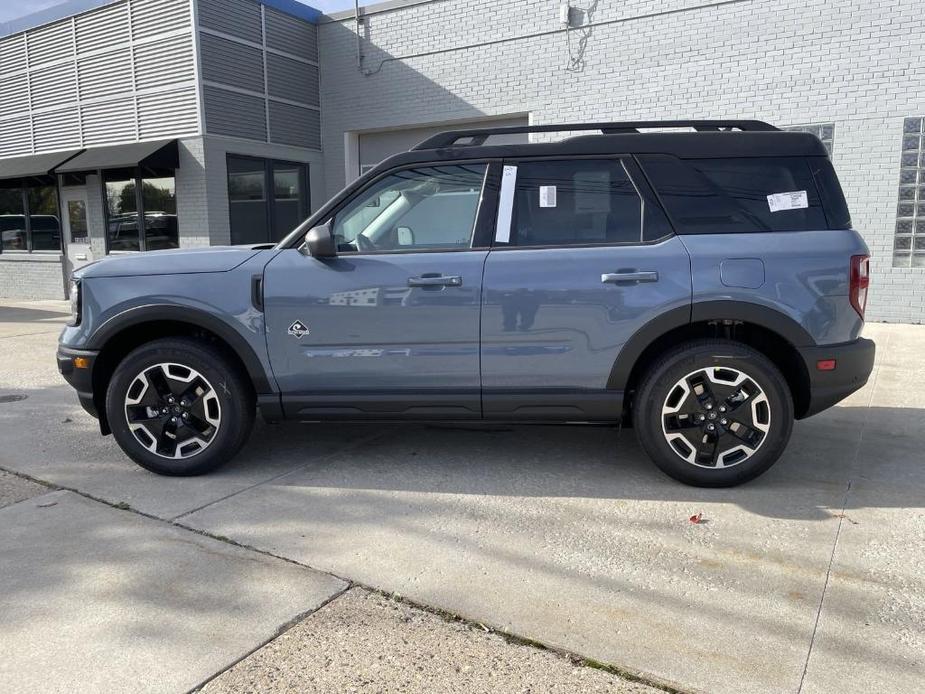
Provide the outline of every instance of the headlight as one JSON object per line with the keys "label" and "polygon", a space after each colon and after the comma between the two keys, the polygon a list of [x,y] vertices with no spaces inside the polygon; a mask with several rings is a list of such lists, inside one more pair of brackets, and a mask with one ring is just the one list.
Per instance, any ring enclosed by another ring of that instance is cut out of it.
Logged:
{"label": "headlight", "polygon": [[71,316],[68,324],[72,326],[80,325],[81,312],[80,282],[72,280],[69,293],[70,299]]}

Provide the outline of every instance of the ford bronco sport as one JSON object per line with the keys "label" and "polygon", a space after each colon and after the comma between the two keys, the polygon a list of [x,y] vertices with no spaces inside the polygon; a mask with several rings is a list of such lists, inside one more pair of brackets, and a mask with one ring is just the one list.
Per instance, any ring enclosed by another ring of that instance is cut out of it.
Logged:
{"label": "ford bronco sport", "polygon": [[[57,364],[84,406],[137,464],[162,475],[204,474],[231,458],[247,440],[258,407],[264,419],[632,424],[645,453],[667,474],[690,485],[729,486],[755,478],[780,458],[795,420],[818,413],[864,385],[873,367],[874,343],[861,337],[868,284],[868,249],[852,226],[842,192],[824,146],[811,134],[780,131],[759,121],[676,121],[516,127],[446,132],[390,158],[349,186],[276,245],[148,252],[103,260],[75,272],[71,296],[74,317],[61,335]],[[557,131],[592,131],[557,142],[491,144],[492,136]]]}

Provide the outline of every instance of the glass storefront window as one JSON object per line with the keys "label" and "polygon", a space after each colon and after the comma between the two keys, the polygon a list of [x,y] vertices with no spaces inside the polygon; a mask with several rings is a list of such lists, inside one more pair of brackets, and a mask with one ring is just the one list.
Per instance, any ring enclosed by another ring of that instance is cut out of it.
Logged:
{"label": "glass storefront window", "polygon": [[[145,251],[175,248],[179,247],[175,181],[174,176],[138,176],[132,171],[113,171],[105,174],[108,228],[108,252]],[[139,219],[144,219],[142,238]],[[139,184],[141,192],[140,201],[138,191]]]}
{"label": "glass storefront window", "polygon": [[266,243],[279,241],[307,217],[309,207],[308,184],[308,167],[304,164],[271,160],[235,155],[227,155],[229,210],[232,244]]}
{"label": "glass storefront window", "polygon": [[57,191],[56,186],[11,187],[0,189],[0,234],[3,251],[60,251],[62,246]]}
{"label": "glass storefront window", "polygon": [[24,251],[28,250],[25,214],[24,213],[22,188],[0,189],[0,236],[2,236],[2,251],[8,251],[19,250]]}
{"label": "glass storefront window", "polygon": [[56,185],[28,188],[28,201],[30,217],[32,241],[32,250],[39,251],[53,251],[61,249],[61,228],[58,210],[58,199]]}

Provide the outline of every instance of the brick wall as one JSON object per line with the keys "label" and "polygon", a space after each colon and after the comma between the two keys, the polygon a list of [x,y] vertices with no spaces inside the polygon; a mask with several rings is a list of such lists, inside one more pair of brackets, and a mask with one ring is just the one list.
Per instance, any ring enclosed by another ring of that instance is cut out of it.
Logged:
{"label": "brick wall", "polygon": [[922,115],[925,90],[925,44],[910,39],[925,31],[925,15],[915,3],[899,0],[876,3],[862,0],[736,0],[714,3],[690,0],[632,0],[620,3],[585,0],[573,3],[584,26],[566,34],[559,25],[558,0],[444,0],[370,11],[362,27],[365,76],[357,68],[353,20],[345,18],[320,25],[323,146],[328,195],[344,184],[344,132],[527,112],[534,123],[604,120],[691,118],[758,118],[780,125],[835,122],[834,159],[856,223],[873,251],[874,282],[868,316],[874,320],[925,321],[925,269],[893,269],[891,260],[903,116]]}
{"label": "brick wall", "polygon": [[6,253],[0,255],[0,298],[15,299],[65,299],[62,264],[59,256],[55,254],[43,255],[36,254],[32,255],[25,254],[17,255]]}

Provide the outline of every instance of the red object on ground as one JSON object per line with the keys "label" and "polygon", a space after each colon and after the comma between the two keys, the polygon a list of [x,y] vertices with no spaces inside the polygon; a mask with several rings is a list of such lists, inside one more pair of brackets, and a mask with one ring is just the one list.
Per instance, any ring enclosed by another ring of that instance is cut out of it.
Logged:
{"label": "red object on ground", "polygon": [[690,517],[690,522],[694,524],[699,524],[702,522],[703,516],[702,512]]}

